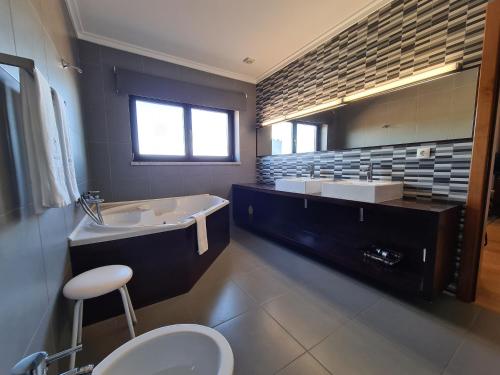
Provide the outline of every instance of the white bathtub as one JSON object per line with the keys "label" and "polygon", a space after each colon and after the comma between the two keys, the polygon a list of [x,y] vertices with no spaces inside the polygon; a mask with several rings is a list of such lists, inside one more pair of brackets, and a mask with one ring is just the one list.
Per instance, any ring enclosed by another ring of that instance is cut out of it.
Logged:
{"label": "white bathtub", "polygon": [[195,223],[192,214],[203,211],[207,216],[225,206],[229,204],[228,200],[208,194],[201,195],[123,202],[102,204],[102,214],[104,221],[104,225],[95,224],[86,214],[69,237],[70,246],[76,246],[120,239],[185,228]]}

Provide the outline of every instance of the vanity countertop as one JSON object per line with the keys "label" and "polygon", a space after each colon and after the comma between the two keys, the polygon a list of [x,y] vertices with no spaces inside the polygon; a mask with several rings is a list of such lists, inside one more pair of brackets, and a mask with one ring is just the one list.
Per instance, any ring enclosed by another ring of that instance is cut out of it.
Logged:
{"label": "vanity countertop", "polygon": [[315,194],[310,194],[294,193],[276,190],[274,185],[251,183],[244,184],[234,184],[233,186],[252,190],[263,191],[283,196],[296,197],[319,201],[323,201],[342,205],[346,205],[360,207],[378,206],[382,208],[393,209],[405,209],[430,212],[433,212],[438,214],[446,211],[459,208],[462,204],[459,202],[428,201],[418,200],[407,198],[392,200],[379,203],[368,203],[334,198],[322,196],[321,193]]}

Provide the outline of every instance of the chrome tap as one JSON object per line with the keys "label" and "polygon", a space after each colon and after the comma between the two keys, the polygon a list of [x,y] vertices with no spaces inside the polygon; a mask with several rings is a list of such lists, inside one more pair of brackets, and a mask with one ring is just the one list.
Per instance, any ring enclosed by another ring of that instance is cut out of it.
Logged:
{"label": "chrome tap", "polygon": [[[103,218],[101,212],[101,208],[100,206],[105,200],[100,198],[100,191],[88,191],[90,192],[83,193],[80,197],[77,202],[82,208],[85,213],[96,223],[102,225],[104,224]],[[95,212],[91,209],[91,205],[95,205]]]}
{"label": "chrome tap", "polygon": [[[46,375],[47,373],[48,366],[57,361],[83,349],[81,343],[80,345],[70,348],[50,356],[44,351],[34,353],[20,360],[11,370],[11,375]],[[94,367],[92,364],[78,368],[74,368],[59,375],[77,375],[92,374]]]}
{"label": "chrome tap", "polygon": [[366,171],[366,179],[368,182],[372,182],[373,180],[373,165],[371,160],[367,166],[364,166],[363,170]]}

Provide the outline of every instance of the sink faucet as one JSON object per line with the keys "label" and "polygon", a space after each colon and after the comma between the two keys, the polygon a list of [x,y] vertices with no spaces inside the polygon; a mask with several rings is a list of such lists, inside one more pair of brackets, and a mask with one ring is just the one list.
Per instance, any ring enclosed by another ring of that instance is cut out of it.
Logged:
{"label": "sink faucet", "polygon": [[[76,346],[50,356],[44,351],[31,354],[19,361],[11,370],[11,375],[47,375],[47,370],[49,365],[82,349],[82,344]],[[92,374],[94,367],[92,364],[78,368],[74,368],[59,375],[77,375]]]}
{"label": "sink faucet", "polygon": [[310,178],[314,178],[314,175],[315,167],[314,163],[310,163],[307,167],[307,168],[309,175]]}
{"label": "sink faucet", "polygon": [[372,182],[373,180],[373,165],[371,161],[370,161],[368,165],[363,168],[364,171],[366,171],[366,179],[368,182]]}
{"label": "sink faucet", "polygon": [[[85,213],[90,216],[93,221],[98,224],[103,225],[104,223],[101,212],[100,204],[104,202],[104,200],[100,198],[100,191],[88,191],[90,192],[83,193],[78,200],[77,203],[79,203]],[[95,205],[96,213],[91,209],[91,205]]]}

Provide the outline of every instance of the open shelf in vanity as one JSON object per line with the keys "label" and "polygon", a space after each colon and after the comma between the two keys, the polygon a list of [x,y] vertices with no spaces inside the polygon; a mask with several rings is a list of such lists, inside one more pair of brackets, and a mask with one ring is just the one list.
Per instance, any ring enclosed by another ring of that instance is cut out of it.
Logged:
{"label": "open shelf in vanity", "polygon": [[[273,186],[253,184],[233,185],[232,200],[234,221],[239,226],[281,242],[337,266],[375,280],[380,283],[401,291],[420,295],[427,299],[431,299],[449,283],[458,234],[460,204],[428,202],[403,199],[374,204],[323,197],[321,195],[292,193],[277,191]],[[390,249],[403,255],[401,261],[392,267],[365,257],[363,252],[373,245]]]}

